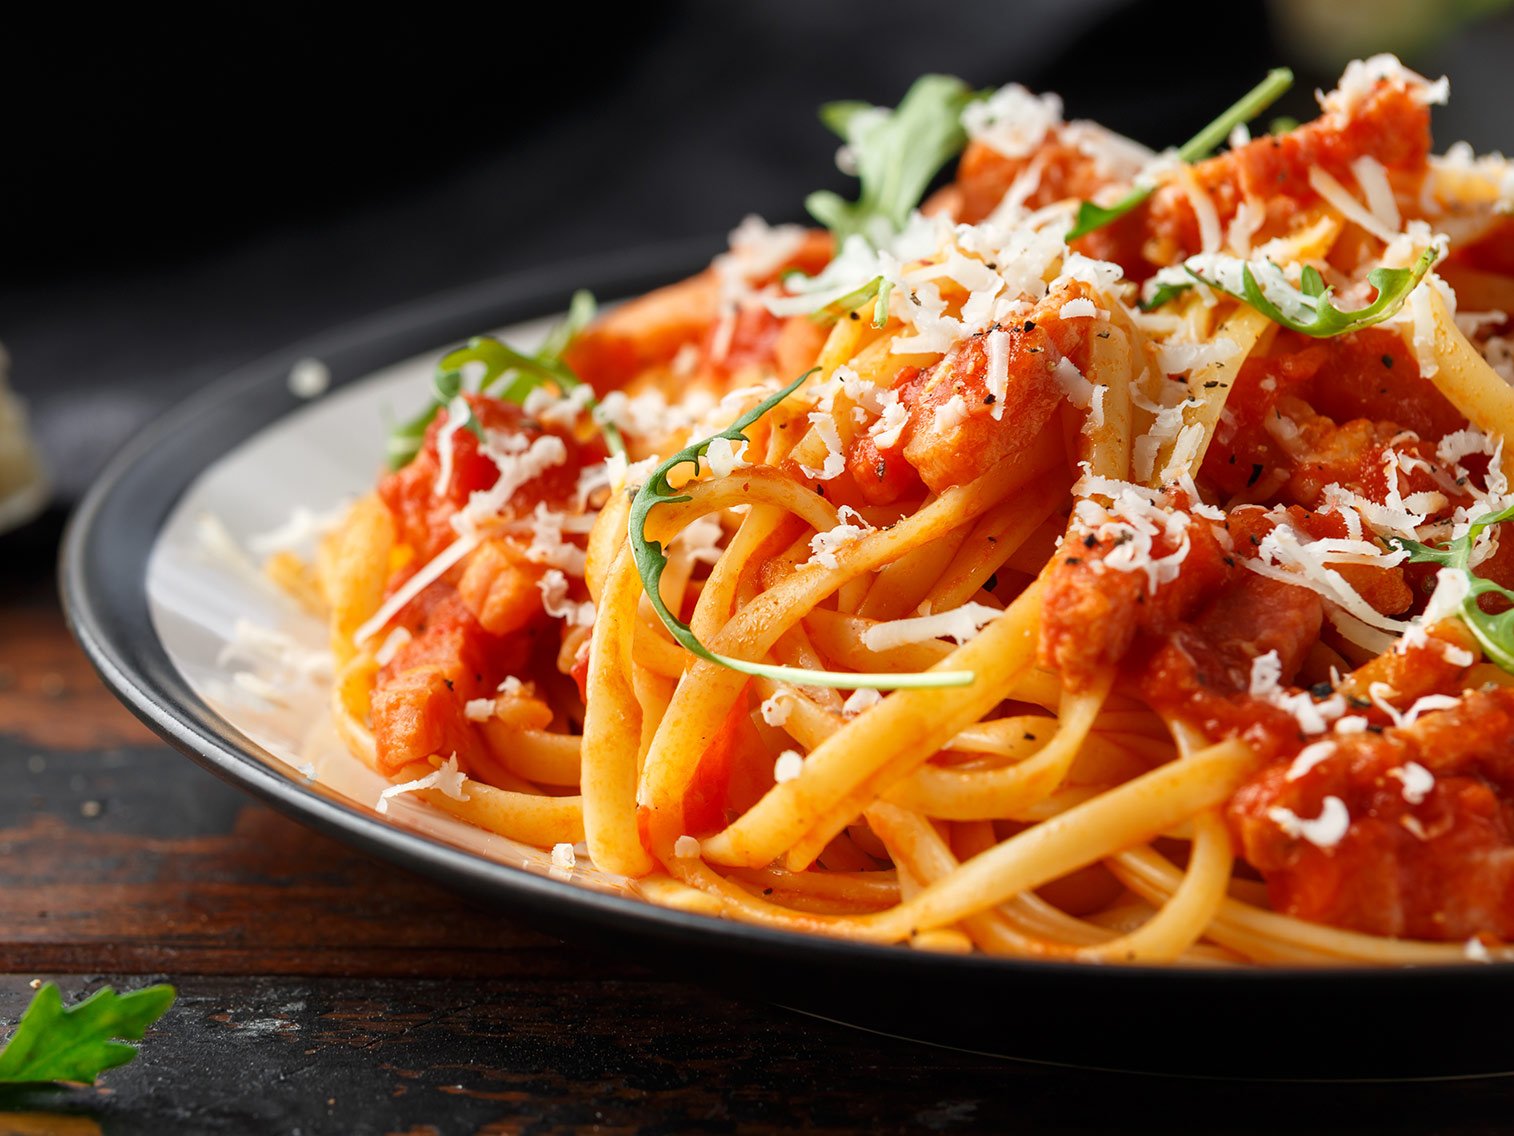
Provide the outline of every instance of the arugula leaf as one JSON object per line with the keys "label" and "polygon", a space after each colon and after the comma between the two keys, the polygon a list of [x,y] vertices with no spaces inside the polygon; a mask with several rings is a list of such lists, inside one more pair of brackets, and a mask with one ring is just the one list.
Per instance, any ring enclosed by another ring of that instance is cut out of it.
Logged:
{"label": "arugula leaf", "polygon": [[1438,260],[1441,250],[1433,244],[1426,248],[1414,265],[1408,268],[1375,268],[1368,273],[1367,281],[1377,292],[1377,298],[1365,308],[1348,312],[1337,309],[1330,301],[1332,289],[1325,284],[1319,272],[1311,266],[1305,266],[1301,272],[1300,308],[1313,311],[1308,319],[1289,316],[1268,298],[1258,284],[1249,264],[1242,265],[1242,290],[1237,292],[1185,265],[1185,269],[1199,282],[1242,301],[1283,327],[1312,337],[1327,338],[1360,330],[1391,318],[1400,310],[1410,294]]}
{"label": "arugula leaf", "polygon": [[658,466],[633,498],[627,525],[634,559],[647,599],[676,641],[696,656],[738,672],[801,685],[849,689],[886,689],[964,686],[974,681],[973,671],[939,671],[908,673],[858,673],[823,671],[751,662],[710,651],[694,634],[691,628],[672,613],[661,596],[660,582],[668,561],[662,544],[646,537],[646,520],[654,507],[692,500],[689,495],[675,493],[669,481],[669,474],[680,465],[690,465],[697,475],[701,459],[716,438],[750,442],[743,431],[800,387],[819,367],[804,374],[736,419],[726,430],[689,445]]}
{"label": "arugula leaf", "polygon": [[[1292,86],[1293,74],[1287,67],[1271,70],[1265,79],[1178,149],[1177,157],[1187,165],[1209,156],[1227,138],[1234,127],[1252,120]],[[1081,203],[1073,226],[1064,239],[1071,242],[1119,218],[1137,207],[1151,195],[1155,187],[1137,185],[1115,203],[1105,208],[1087,200]]]}
{"label": "arugula leaf", "polygon": [[1150,299],[1141,301],[1139,305],[1143,312],[1150,312],[1189,291],[1195,286],[1191,283],[1163,283],[1156,288]]}
{"label": "arugula leaf", "polygon": [[578,289],[572,295],[565,318],[550,330],[537,354],[538,358],[561,360],[574,341],[587,327],[597,314],[597,303],[592,293],[585,289]]}
{"label": "arugula leaf", "polygon": [[902,229],[936,173],[965,146],[966,134],[960,122],[961,111],[977,96],[962,81],[954,77],[928,74],[918,78],[893,111],[856,101],[834,102],[821,107],[821,120],[844,140],[855,158],[861,190],[858,202],[847,202],[831,191],[817,191],[805,198],[808,213],[833,232],[838,250],[848,237],[859,234],[878,248]]}
{"label": "arugula leaf", "polygon": [[1478,602],[1483,595],[1495,594],[1514,604],[1514,592],[1473,572],[1469,563],[1478,536],[1490,526],[1514,520],[1514,506],[1475,519],[1466,534],[1449,542],[1443,547],[1436,547],[1401,537],[1386,537],[1388,544],[1407,551],[1411,562],[1431,563],[1465,573],[1469,591],[1462,602],[1460,616],[1484,650],[1487,657],[1505,671],[1514,673],[1514,606],[1495,614],[1486,613]]}
{"label": "arugula leaf", "polygon": [[171,985],[155,985],[120,996],[108,985],[72,1007],[64,1007],[57,986],[49,982],[38,990],[0,1056],[0,1084],[41,1083],[59,1081],[92,1084],[102,1071],[128,1063],[136,1056],[136,1047],[120,1041],[137,1041],[171,1006],[177,993]]}
{"label": "arugula leaf", "polygon": [[[409,463],[421,449],[426,431],[437,414],[445,410],[460,395],[462,387],[462,374],[456,371],[445,371],[439,367],[433,374],[431,379],[432,401],[421,413],[392,429],[386,441],[386,450],[391,469],[398,469]],[[461,427],[468,430],[482,441],[483,430],[465,401],[462,406],[465,417]]]}
{"label": "arugula leaf", "polygon": [[[549,332],[540,349],[529,356],[489,336],[477,337],[441,358],[432,378],[432,403],[420,414],[392,431],[387,443],[391,468],[399,469],[413,459],[423,444],[425,432],[438,412],[444,410],[462,393],[464,368],[471,363],[482,363],[484,370],[478,389],[484,393],[501,383],[505,384],[498,396],[521,405],[534,388],[552,383],[565,393],[584,385],[562,358],[579,333],[593,318],[597,309],[592,293],[580,289],[572,298],[566,318]],[[624,444],[617,428],[595,413],[594,418],[612,453],[624,452]],[[465,418],[461,426],[483,439],[482,427],[464,402]],[[590,397],[585,404],[592,414],[598,407],[598,401]]]}
{"label": "arugula leaf", "polygon": [[888,320],[889,298],[894,284],[881,274],[858,288],[835,300],[812,313],[809,318],[816,323],[828,325],[857,310],[870,300],[874,300],[872,322],[873,326],[880,329],[886,326]]}

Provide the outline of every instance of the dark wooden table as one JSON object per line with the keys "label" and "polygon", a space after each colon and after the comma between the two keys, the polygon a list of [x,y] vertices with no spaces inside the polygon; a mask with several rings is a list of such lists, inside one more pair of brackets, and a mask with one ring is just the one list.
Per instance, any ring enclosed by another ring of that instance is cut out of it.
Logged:
{"label": "dark wooden table", "polygon": [[[0,1091],[0,1133],[449,1133],[859,1131],[1279,1131],[1508,1132],[1514,1125],[1514,1081],[1489,1079],[1437,1084],[1259,1085],[1099,1074],[997,1061],[880,1038],[675,982],[581,946],[567,946],[304,829],[204,773],[142,728],[99,683],[65,630],[50,576],[59,520],[53,517],[0,541],[0,1021],[14,1022],[38,978],[58,981],[69,1000],[108,982],[122,988],[172,980],[181,995],[131,1065],[107,1073],[98,1088]],[[1281,1020],[1306,1022],[1309,1007],[1279,1007]],[[1089,1005],[1090,1029],[1109,1010]],[[1351,1023],[1334,1023],[1349,1046]]]}

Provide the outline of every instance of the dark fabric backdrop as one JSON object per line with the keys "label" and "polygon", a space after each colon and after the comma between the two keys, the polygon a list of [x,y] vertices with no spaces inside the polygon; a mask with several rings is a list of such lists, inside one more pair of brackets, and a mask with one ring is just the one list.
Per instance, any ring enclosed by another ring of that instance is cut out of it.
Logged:
{"label": "dark fabric backdrop", "polygon": [[[329,325],[440,289],[569,257],[699,235],[716,242],[744,213],[799,220],[804,193],[824,185],[847,189],[832,163],[835,144],[813,115],[819,102],[845,96],[892,104],[919,72],[950,71],[984,87],[1012,80],[1063,93],[1070,116],[1095,118],[1156,146],[1178,143],[1279,61],[1297,63],[1258,3],[1095,0],[766,0],[759,4],[658,0],[583,10],[536,8],[527,19],[501,4],[491,24],[465,23],[438,7],[387,20],[371,10],[360,28],[222,6],[191,24],[143,15],[116,24],[74,23],[6,37],[0,48],[0,104],[8,160],[0,190],[0,339],[13,355],[13,383],[27,398],[63,505],[75,498],[114,447],[166,404],[244,361]],[[1514,147],[1505,70],[1514,54],[1514,23],[1503,17],[1451,36],[1410,62],[1453,79],[1453,106],[1436,114],[1439,142],[1467,138],[1480,148]],[[1312,89],[1334,78],[1305,70],[1281,111],[1309,115]]]}

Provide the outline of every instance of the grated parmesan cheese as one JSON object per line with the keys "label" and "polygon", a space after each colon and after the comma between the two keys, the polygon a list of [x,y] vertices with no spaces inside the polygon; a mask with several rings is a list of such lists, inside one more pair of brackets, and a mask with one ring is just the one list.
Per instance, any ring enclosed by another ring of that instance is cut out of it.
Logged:
{"label": "grated parmesan cheese", "polygon": [[1332,795],[1324,797],[1320,814],[1312,819],[1301,818],[1291,810],[1280,806],[1267,809],[1267,816],[1289,836],[1303,839],[1319,848],[1327,850],[1336,847],[1348,832],[1351,820],[1349,812],[1341,798]]}
{"label": "grated parmesan cheese", "polygon": [[430,773],[418,779],[388,787],[381,794],[375,808],[380,814],[387,813],[390,800],[397,796],[427,789],[435,789],[456,800],[465,801],[470,800],[464,788],[468,778],[459,768],[457,755],[454,751],[441,765]]}
{"label": "grated parmesan cheese", "polygon": [[707,514],[696,518],[676,535],[669,547],[685,555],[695,563],[713,564],[719,561],[722,550],[719,543],[724,539],[724,531],[716,515]]}
{"label": "grated parmesan cheese", "polygon": [[375,660],[381,667],[389,664],[400,649],[412,639],[411,633],[405,627],[398,627],[391,631],[375,654]]}
{"label": "grated parmesan cheese", "polygon": [[885,651],[901,646],[944,638],[950,638],[960,645],[975,637],[981,628],[1003,613],[1001,609],[974,602],[970,602],[954,609],[932,614],[875,623],[863,633],[863,643],[871,651]]}
{"label": "grated parmesan cheese", "polygon": [[1396,235],[1402,226],[1402,219],[1392,187],[1383,164],[1370,155],[1364,154],[1351,163],[1351,169],[1363,193],[1367,207],[1385,231]]}
{"label": "grated parmesan cheese", "polygon": [[838,567],[837,550],[876,530],[854,509],[849,506],[842,506],[838,513],[838,523],[831,529],[814,535],[810,540],[811,558],[800,567],[816,564],[826,568],[834,569]]}
{"label": "grated parmesan cheese", "polygon": [[674,843],[674,855],[680,859],[692,859],[699,858],[702,853],[700,841],[695,837],[687,835],[681,835]]}
{"label": "grated parmesan cheese", "polygon": [[985,385],[987,392],[995,399],[990,413],[994,420],[1001,420],[1004,412],[1008,383],[1008,359],[1009,339],[1004,330],[995,328],[986,338],[986,360]]}
{"label": "grated parmesan cheese", "polygon": [[858,688],[843,702],[842,711],[844,717],[853,717],[864,712],[871,707],[882,701],[883,695],[879,690],[871,688]]}
{"label": "grated parmesan cheese", "polygon": [[576,865],[576,852],[573,844],[563,842],[554,844],[551,853],[551,860],[553,867],[566,870],[572,870]]}
{"label": "grated parmesan cheese", "polygon": [[1053,375],[1069,403],[1076,408],[1088,410],[1092,404],[1095,392],[1094,385],[1082,374],[1071,360],[1064,356],[1058,360]]}
{"label": "grated parmesan cheese", "polygon": [[307,648],[288,634],[256,623],[243,617],[235,619],[231,638],[217,654],[217,666],[224,666],[237,658],[252,663],[270,672],[260,677],[277,685],[329,680],[334,674],[335,662],[330,650]]}
{"label": "grated parmesan cheese", "polygon": [[559,394],[543,386],[534,387],[529,391],[523,404],[526,414],[546,425],[569,429],[575,425],[594,399],[594,391],[587,385],[580,385]]}
{"label": "grated parmesan cheese", "polygon": [[1292,781],[1300,779],[1316,766],[1330,757],[1336,751],[1336,742],[1326,740],[1314,743],[1304,747],[1291,764],[1285,776],[1286,780]]}
{"label": "grated parmesan cheese", "polygon": [[788,720],[794,708],[793,697],[789,691],[780,689],[763,701],[759,707],[761,716],[766,724],[773,727],[782,727]]}
{"label": "grated parmesan cheese", "polygon": [[1200,368],[1228,364],[1240,353],[1238,345],[1230,339],[1223,336],[1201,343],[1177,341],[1170,341],[1157,346],[1157,364],[1165,374],[1173,375],[1185,374]]}
{"label": "grated parmesan cheese", "polygon": [[569,583],[565,574],[559,568],[548,569],[536,583],[542,596],[543,608],[548,616],[565,620],[571,626],[592,626],[595,616],[595,607],[592,601],[577,602],[569,598]]}
{"label": "grated parmesan cheese", "polygon": [[586,550],[562,538],[566,519],[564,514],[549,509],[544,502],[538,502],[530,521],[532,540],[525,552],[525,558],[532,563],[548,565],[571,575],[582,577],[585,573],[587,556]]}
{"label": "grated parmesan cheese", "polygon": [[909,409],[899,401],[898,393],[893,390],[886,390],[878,401],[879,419],[870,426],[868,433],[880,451],[891,449],[898,445],[903,431],[909,420]]}
{"label": "grated parmesan cheese", "polygon": [[1335,89],[1328,93],[1316,91],[1316,98],[1324,112],[1349,116],[1379,82],[1387,82],[1407,90],[1423,105],[1443,105],[1449,100],[1449,81],[1444,76],[1433,82],[1404,66],[1395,55],[1384,53],[1364,59],[1355,59],[1348,63]]}
{"label": "grated parmesan cheese", "polygon": [[716,436],[711,440],[704,456],[712,475],[716,477],[730,476],[735,470],[748,467],[751,463],[745,457],[748,447],[748,442],[744,440],[734,442],[730,439],[722,436]]}
{"label": "grated parmesan cheese", "polygon": [[[1330,729],[1331,723],[1342,717],[1348,707],[1346,699],[1338,693],[1318,702],[1306,691],[1289,692],[1281,684],[1282,667],[1278,652],[1274,649],[1252,659],[1248,690],[1251,696],[1277,707],[1295,718],[1301,732],[1306,736],[1321,735]],[[1316,756],[1299,771],[1299,777],[1327,754]]]}
{"label": "grated parmesan cheese", "polygon": [[1059,310],[1059,315],[1062,319],[1107,317],[1108,313],[1102,311],[1089,298],[1080,297],[1064,302]]}
{"label": "grated parmesan cheese", "polygon": [[935,423],[942,431],[949,431],[953,430],[965,422],[969,415],[969,408],[961,393],[955,394],[939,407],[935,415]]}
{"label": "grated parmesan cheese", "polygon": [[1222,241],[1222,230],[1218,211],[1212,199],[1199,183],[1190,166],[1184,165],[1177,170],[1177,182],[1193,213],[1200,233],[1201,253],[1218,253]]}
{"label": "grated parmesan cheese", "polygon": [[247,547],[255,555],[266,557],[281,551],[300,551],[310,548],[317,539],[333,530],[344,518],[348,510],[346,502],[331,511],[319,513],[301,506],[295,507],[287,520],[276,528],[247,538]]}
{"label": "grated parmesan cheese", "polygon": [[839,433],[832,415],[822,412],[810,412],[807,417],[815,433],[819,437],[826,448],[826,455],[820,469],[815,469],[802,465],[800,467],[805,476],[814,480],[829,481],[840,475],[846,466]]}
{"label": "grated parmesan cheese", "polygon": [[1311,167],[1308,174],[1308,184],[1328,204],[1346,219],[1384,242],[1392,242],[1398,235],[1397,226],[1389,228],[1377,214],[1363,205],[1332,175],[1320,167]]}
{"label": "grated parmesan cheese", "polygon": [[490,720],[495,714],[495,701],[491,698],[480,698],[467,701],[464,707],[464,713],[467,720],[480,723]]}
{"label": "grated parmesan cheese", "polygon": [[539,435],[527,444],[522,434],[500,436],[490,432],[479,452],[493,463],[499,471],[498,480],[490,488],[472,492],[466,505],[452,520],[453,526],[461,533],[467,533],[482,522],[498,516],[520,489],[550,469],[567,462],[567,449],[562,438],[554,434]]}
{"label": "grated parmesan cheese", "polygon": [[477,533],[468,533],[460,537],[419,570],[388,598],[376,613],[354,631],[353,643],[360,645],[377,633],[416,596],[474,549],[481,539]]}
{"label": "grated parmesan cheese", "polygon": [[448,403],[446,419],[435,437],[438,457],[438,472],[433,488],[433,494],[438,497],[445,497],[449,491],[453,474],[455,439],[457,433],[471,416],[471,409],[464,398],[460,395],[455,397]]}
{"label": "grated parmesan cheese", "polygon": [[796,751],[788,748],[782,752],[776,760],[774,766],[774,782],[780,784],[797,779],[803,773],[804,757]]}
{"label": "grated parmesan cheese", "polygon": [[[1176,579],[1191,548],[1188,527],[1192,520],[1187,512],[1171,508],[1164,493],[1115,479],[1085,474],[1073,488],[1077,501],[1072,515],[1077,531],[1114,543],[1114,548],[1101,559],[1093,562],[1094,571],[1145,572],[1152,594],[1161,585]],[[1160,535],[1176,548],[1166,556],[1154,557],[1155,538]],[[1112,504],[1107,508],[1090,498],[1095,494],[1108,498]]]}
{"label": "grated parmesan cheese", "polygon": [[1032,155],[1048,135],[1060,125],[1063,111],[1062,100],[1054,94],[1036,95],[1019,84],[1009,84],[1001,88],[988,98],[972,100],[962,111],[961,123],[970,138],[983,143],[1007,158],[1018,159]]}
{"label": "grated parmesan cheese", "polygon": [[1403,799],[1411,805],[1417,805],[1423,802],[1433,789],[1436,780],[1428,769],[1417,763],[1411,761],[1400,767],[1389,770],[1388,775],[1401,781]]}
{"label": "grated parmesan cheese", "polygon": [[1237,205],[1234,215],[1226,231],[1226,243],[1232,252],[1239,257],[1248,259],[1252,254],[1253,239],[1266,220],[1265,206],[1248,197]]}

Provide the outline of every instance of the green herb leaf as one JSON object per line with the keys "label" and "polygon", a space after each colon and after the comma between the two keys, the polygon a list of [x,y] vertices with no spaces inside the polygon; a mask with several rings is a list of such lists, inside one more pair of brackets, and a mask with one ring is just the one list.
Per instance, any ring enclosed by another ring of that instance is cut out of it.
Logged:
{"label": "green herb leaf", "polygon": [[675,640],[698,657],[739,672],[800,685],[850,689],[888,689],[960,686],[973,682],[971,671],[937,671],[910,673],[859,673],[822,671],[751,662],[713,652],[702,644],[688,625],[677,618],[661,597],[660,582],[668,561],[662,544],[645,536],[648,516],[656,506],[689,501],[691,496],[673,491],[668,474],[681,465],[690,465],[697,475],[702,458],[715,438],[750,442],[743,431],[799,388],[818,368],[804,374],[742,415],[725,430],[686,447],[658,466],[632,500],[628,526],[633,558],[647,598]]}
{"label": "green herb leaf", "polygon": [[108,985],[72,1007],[64,1008],[57,985],[48,982],[38,990],[0,1056],[0,1083],[16,1084],[61,1081],[91,1084],[102,1071],[128,1063],[137,1055],[135,1046],[120,1042],[139,1041],[147,1029],[171,1007],[177,993],[171,985],[155,985],[119,996]]}
{"label": "green herb leaf", "polygon": [[549,332],[537,354],[538,359],[551,360],[562,360],[571,345],[597,315],[597,303],[592,293],[585,289],[578,289],[571,297],[568,310],[564,319]]}
{"label": "green herb leaf", "polygon": [[[1293,81],[1292,72],[1285,67],[1270,71],[1265,79],[1178,149],[1177,156],[1182,162],[1190,164],[1209,156],[1229,135],[1234,127],[1250,121],[1290,88]],[[1137,207],[1151,195],[1155,186],[1137,186],[1114,204],[1104,207],[1085,200],[1081,203],[1074,225],[1064,239],[1071,242],[1119,218]]]}
{"label": "green herb leaf", "polygon": [[1290,116],[1276,116],[1269,123],[1268,132],[1275,136],[1287,134],[1299,128],[1300,124],[1299,120]]}
{"label": "green herb leaf", "polygon": [[1393,317],[1439,258],[1440,248],[1432,243],[1411,268],[1375,268],[1368,273],[1367,281],[1377,292],[1376,299],[1365,308],[1350,312],[1338,310],[1330,301],[1331,291],[1315,268],[1307,265],[1302,269],[1299,308],[1311,312],[1308,318],[1289,316],[1269,299],[1258,284],[1249,264],[1242,265],[1242,290],[1238,293],[1185,265],[1188,272],[1197,281],[1246,303],[1280,326],[1312,337],[1327,338],[1360,330]]}
{"label": "green herb leaf", "polygon": [[838,249],[849,236],[860,235],[878,247],[900,231],[937,172],[965,146],[966,136],[960,122],[961,111],[977,96],[958,78],[927,74],[916,80],[896,109],[891,111],[855,101],[829,103],[820,109],[821,120],[844,140],[855,158],[861,190],[859,200],[852,204],[831,191],[818,191],[807,196],[806,207],[812,216],[833,232]]}
{"label": "green herb leaf", "polygon": [[1157,287],[1149,300],[1141,301],[1139,305],[1143,312],[1150,312],[1164,305],[1177,297],[1191,290],[1195,285],[1191,283],[1164,283]]}
{"label": "green herb leaf", "polygon": [[893,282],[883,277],[880,282],[878,293],[874,306],[873,326],[877,329],[881,329],[886,326],[889,316],[889,301],[893,287]]}
{"label": "green herb leaf", "polygon": [[[386,449],[391,468],[398,469],[414,458],[423,444],[425,434],[436,414],[445,410],[462,391],[462,377],[460,373],[439,368],[433,374],[431,379],[432,401],[420,414],[391,430],[386,442]],[[482,441],[482,428],[465,402],[462,407],[465,416],[461,427],[468,430]]]}
{"label": "green herb leaf", "polygon": [[829,325],[859,309],[873,300],[873,325],[878,328],[884,327],[888,319],[888,301],[893,285],[881,275],[810,314],[809,318],[815,323]]}
{"label": "green herb leaf", "polygon": [[1463,572],[1467,576],[1468,593],[1461,606],[1460,617],[1482,647],[1487,657],[1502,669],[1514,673],[1514,606],[1497,614],[1489,614],[1480,607],[1479,599],[1493,593],[1514,604],[1514,592],[1474,573],[1469,565],[1478,536],[1488,528],[1514,519],[1514,505],[1504,510],[1475,519],[1466,534],[1439,547],[1400,537],[1388,537],[1387,544],[1408,551],[1410,562],[1433,563],[1444,568]]}
{"label": "green herb leaf", "polygon": [[[534,388],[553,384],[564,394],[584,384],[562,359],[569,347],[596,314],[597,306],[591,293],[581,289],[572,296],[566,318],[553,328],[537,352],[529,356],[489,336],[477,337],[442,358],[432,377],[432,403],[419,415],[391,431],[387,446],[391,468],[400,468],[414,458],[423,444],[425,432],[438,412],[444,410],[462,392],[464,368],[474,362],[484,366],[477,390],[486,393],[503,383],[497,396],[521,405]],[[612,453],[624,452],[624,442],[617,428],[597,413],[598,401],[590,397],[586,404]],[[471,410],[465,408],[466,416],[462,426],[482,440],[483,432]]]}
{"label": "green herb leaf", "polygon": [[1153,187],[1136,187],[1108,207],[1102,206],[1086,200],[1080,203],[1073,228],[1067,233],[1065,239],[1070,242],[1117,220],[1137,207],[1151,195]]}

